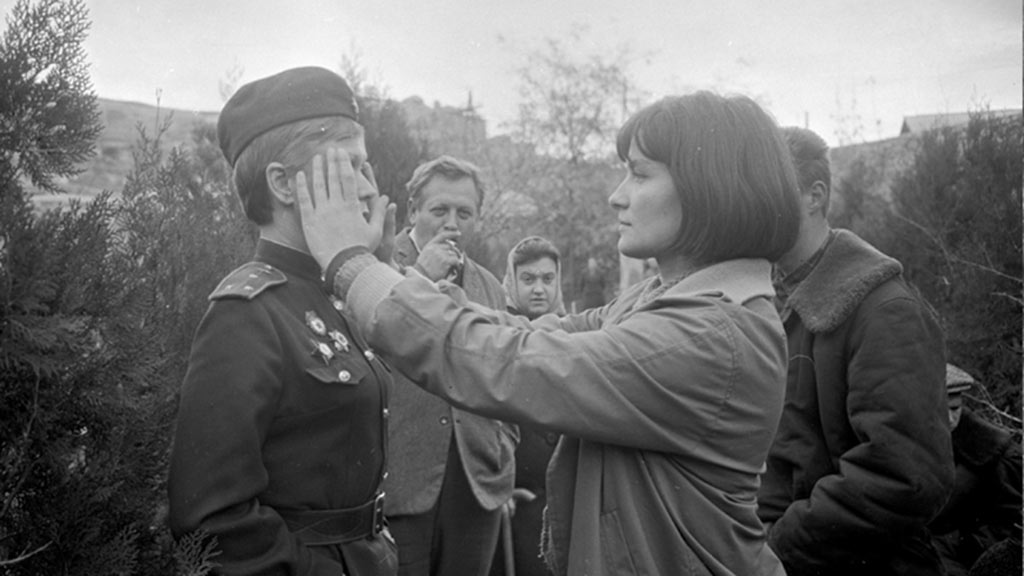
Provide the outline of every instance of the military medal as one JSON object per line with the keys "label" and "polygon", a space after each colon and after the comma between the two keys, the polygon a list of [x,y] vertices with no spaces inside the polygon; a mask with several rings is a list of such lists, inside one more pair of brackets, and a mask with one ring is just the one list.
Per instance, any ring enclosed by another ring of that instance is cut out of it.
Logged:
{"label": "military medal", "polygon": [[349,348],[349,343],[347,339],[344,334],[337,330],[331,330],[328,334],[331,339],[333,340],[335,348],[340,352],[348,352]]}
{"label": "military medal", "polygon": [[312,341],[315,346],[315,353],[318,353],[325,364],[329,364],[331,359],[333,358],[335,354],[331,347],[327,344],[323,342]]}
{"label": "military medal", "polygon": [[318,317],[313,311],[307,311],[305,314],[306,323],[317,335],[322,336],[326,335],[326,326],[323,320]]}

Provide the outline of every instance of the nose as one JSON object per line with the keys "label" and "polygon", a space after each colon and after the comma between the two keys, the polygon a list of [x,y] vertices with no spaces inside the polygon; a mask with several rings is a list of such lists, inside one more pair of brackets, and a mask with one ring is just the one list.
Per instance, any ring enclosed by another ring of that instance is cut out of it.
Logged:
{"label": "nose", "polygon": [[458,221],[457,214],[455,210],[450,210],[445,217],[443,225],[445,230],[449,230],[454,231],[458,230]]}
{"label": "nose", "polygon": [[357,190],[358,198],[364,202],[364,203],[378,196],[379,192],[362,172],[360,170],[357,174]]}
{"label": "nose", "polygon": [[357,183],[357,196],[361,202],[362,207],[365,212],[369,209],[370,201],[371,200],[379,195],[378,191],[364,174],[359,170],[356,177]]}
{"label": "nose", "polygon": [[615,189],[608,198],[608,202],[611,207],[617,210],[625,209],[628,205],[627,196],[625,190],[627,183],[628,175]]}

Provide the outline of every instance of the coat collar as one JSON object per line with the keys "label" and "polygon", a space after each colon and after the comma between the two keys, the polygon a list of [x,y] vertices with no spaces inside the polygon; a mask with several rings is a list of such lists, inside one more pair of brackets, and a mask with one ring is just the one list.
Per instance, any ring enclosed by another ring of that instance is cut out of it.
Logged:
{"label": "coat collar", "polygon": [[410,265],[414,264],[419,254],[419,252],[414,243],[411,237],[411,228],[404,228],[395,238],[395,261],[400,264],[405,265]]}
{"label": "coat collar", "polygon": [[773,298],[774,292],[771,281],[771,263],[762,259],[736,259],[718,263],[699,270],[688,276],[673,287],[666,290],[666,295],[677,296],[697,296],[720,293],[732,301],[742,305],[753,298],[760,297]]}
{"label": "coat collar", "polygon": [[254,260],[268,264],[288,274],[314,281],[319,281],[321,277],[321,269],[316,260],[309,254],[281,244],[265,239],[258,239]]}
{"label": "coat collar", "polygon": [[834,240],[829,243],[817,264],[808,273],[806,277],[793,288],[787,299],[783,312],[784,319],[790,310],[799,314],[801,320],[812,333],[828,333],[844,322],[870,292],[883,283],[902,273],[902,267],[898,261],[884,254],[853,233],[846,230],[836,230]]}

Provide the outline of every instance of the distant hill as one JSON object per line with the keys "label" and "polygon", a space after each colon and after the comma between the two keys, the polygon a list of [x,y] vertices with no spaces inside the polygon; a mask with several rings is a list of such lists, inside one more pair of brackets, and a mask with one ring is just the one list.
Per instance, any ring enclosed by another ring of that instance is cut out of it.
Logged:
{"label": "distant hill", "polygon": [[[133,165],[132,151],[139,143],[139,126],[151,136],[156,133],[158,122],[171,118],[171,125],[163,135],[162,144],[166,150],[179,145],[189,146],[192,142],[191,133],[197,122],[216,122],[219,113],[178,109],[158,108],[154,105],[100,98],[96,101],[100,111],[103,130],[96,143],[94,156],[86,165],[82,173],[73,178],[57,182],[66,193],[56,194],[37,193],[35,197],[36,205],[43,209],[54,207],[75,198],[88,199],[105,190],[120,192]],[[446,153],[467,157],[469,150],[478,149],[486,138],[485,122],[474,112],[471,101],[466,107],[441,106],[438,102],[429,107],[419,97],[411,97],[401,102],[414,137],[428,144],[433,154]]]}
{"label": "distant hill", "polygon": [[58,205],[74,198],[90,198],[105,190],[120,192],[133,165],[132,149],[138,144],[140,126],[150,136],[156,134],[158,123],[170,118],[170,124],[162,139],[162,147],[168,150],[175,146],[191,144],[191,131],[198,122],[216,122],[218,113],[164,108],[146,104],[98,98],[97,103],[103,130],[96,142],[94,156],[87,164],[84,171],[75,177],[58,182],[66,193],[56,195],[39,193],[35,198],[37,206],[44,209]]}

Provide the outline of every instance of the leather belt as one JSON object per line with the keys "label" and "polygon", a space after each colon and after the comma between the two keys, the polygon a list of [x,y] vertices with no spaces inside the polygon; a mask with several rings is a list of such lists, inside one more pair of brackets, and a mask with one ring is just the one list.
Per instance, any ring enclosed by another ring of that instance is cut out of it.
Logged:
{"label": "leather belt", "polygon": [[297,539],[307,546],[340,544],[353,541],[361,538],[374,536],[384,529],[384,507],[385,493],[381,492],[371,500],[361,505],[351,508],[327,510],[277,510]]}

